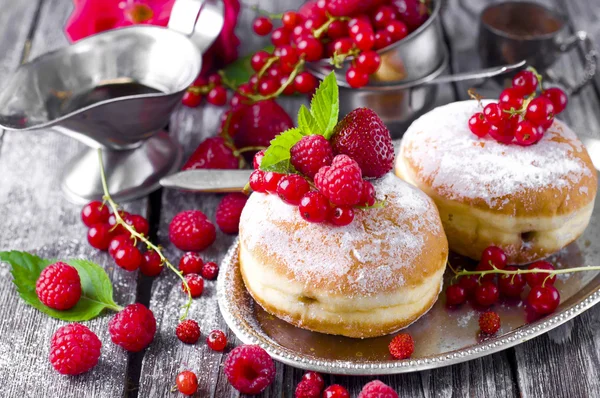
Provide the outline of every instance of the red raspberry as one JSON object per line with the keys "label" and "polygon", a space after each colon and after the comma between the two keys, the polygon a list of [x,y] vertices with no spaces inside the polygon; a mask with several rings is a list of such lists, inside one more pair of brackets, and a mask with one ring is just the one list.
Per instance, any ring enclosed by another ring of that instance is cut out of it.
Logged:
{"label": "red raspberry", "polygon": [[317,372],[311,371],[309,371],[302,376],[302,381],[308,381],[318,386],[319,390],[323,390],[325,383],[323,378],[322,375]]}
{"label": "red raspberry", "polygon": [[331,165],[333,158],[333,152],[329,141],[320,135],[312,135],[308,136],[305,136],[290,149],[290,160],[292,164],[298,171],[312,179],[321,167]]}
{"label": "red raspberry", "polygon": [[365,385],[359,394],[357,398],[397,398],[400,396],[392,388],[382,382],[378,380],[373,380]]}
{"label": "red raspberry", "polygon": [[221,137],[211,137],[202,142],[193,153],[184,165],[182,169],[184,170],[193,169],[235,169],[239,168],[239,160],[235,155],[232,149],[226,145],[225,140]]}
{"label": "red raspberry", "polygon": [[202,277],[208,280],[212,280],[216,279],[217,276],[219,271],[219,267],[216,263],[212,262],[208,262],[203,265],[200,273]]}
{"label": "red raspberry", "polygon": [[224,350],[227,344],[227,339],[225,335],[222,331],[218,330],[214,330],[209,333],[207,340],[207,344],[212,350],[216,351],[220,351]]}
{"label": "red raspberry", "polygon": [[363,188],[363,183],[360,166],[356,162],[346,155],[339,155],[334,158],[331,166],[323,166],[316,175],[314,180],[316,186],[321,192],[325,196],[333,203],[337,205],[346,205],[353,206],[360,202]]}
{"label": "red raspberry", "polygon": [[331,143],[335,154],[344,154],[349,156],[357,162],[361,169],[364,176],[377,178],[383,176],[392,169],[394,158],[394,150],[390,134],[388,130],[382,121],[373,110],[365,108],[359,108],[351,112],[336,125]]}
{"label": "red raspberry", "polygon": [[231,385],[241,393],[253,395],[258,394],[265,390],[273,381],[275,377],[275,366],[273,360],[266,351],[257,345],[242,345],[233,349],[228,355],[224,363],[224,371]]}
{"label": "red raspberry", "polygon": [[200,336],[200,329],[198,324],[195,320],[187,319],[179,324],[176,328],[176,334],[179,340],[187,344],[195,344],[198,340]]}
{"label": "red raspberry", "polygon": [[51,308],[58,310],[66,310],[75,306],[81,297],[81,282],[77,271],[74,267],[62,262],[57,262],[46,267],[41,273],[36,283],[36,292],[38,297],[43,304]]}
{"label": "red raspberry", "polygon": [[151,310],[139,303],[129,305],[111,319],[108,326],[112,342],[131,352],[137,352],[142,350],[148,346],[153,340],[156,330],[156,320]]}
{"label": "red raspberry", "polygon": [[[186,281],[189,287],[191,296],[194,298],[201,296],[203,292],[204,286],[204,282],[201,276],[197,274],[192,273],[185,276]],[[187,295],[187,290],[185,286],[182,281],[182,289]]]}
{"label": "red raspberry", "polygon": [[323,393],[323,398],[350,398],[350,396],[346,388],[338,384],[333,384],[325,389]]}
{"label": "red raspberry", "polygon": [[392,356],[397,359],[405,359],[410,358],[414,350],[414,342],[411,336],[406,333],[402,333],[393,338],[393,339],[389,345],[389,350]]}
{"label": "red raspberry", "polygon": [[185,275],[193,273],[198,274],[201,272],[202,267],[204,263],[200,255],[196,253],[192,252],[188,252],[180,259],[179,266],[179,270]]}
{"label": "red raspberry", "polygon": [[57,330],[52,337],[51,342],[49,359],[53,367],[61,374],[74,375],[80,374],[88,371],[96,365],[100,356],[102,344],[98,337],[84,325],[77,323],[73,323],[62,327]]}
{"label": "red raspberry", "polygon": [[282,177],[277,186],[277,194],[282,200],[288,204],[298,206],[303,196],[310,190],[310,186],[306,180],[302,176],[295,174],[290,174]]}
{"label": "red raspberry", "polygon": [[179,373],[176,379],[176,384],[177,388],[181,393],[185,395],[190,396],[196,393],[198,387],[198,383],[197,376],[193,372],[189,371],[184,371]]}
{"label": "red raspberry", "polygon": [[223,197],[216,210],[216,222],[223,233],[230,234],[237,234],[239,231],[239,222],[242,211],[247,201],[248,197],[241,193],[232,193]]}
{"label": "red raspberry", "polygon": [[152,277],[156,276],[160,274],[163,268],[161,259],[159,255],[153,250],[148,250],[143,254],[143,258],[142,262],[140,266],[140,270],[144,275]]}
{"label": "red raspberry", "polygon": [[206,248],[212,244],[216,237],[216,232],[214,226],[200,210],[187,210],[179,213],[174,217],[169,226],[169,238],[174,245],[181,250],[190,251],[200,251]]}
{"label": "red raspberry", "polygon": [[318,385],[307,380],[303,380],[296,386],[295,393],[295,398],[321,398],[321,390]]}
{"label": "red raspberry", "polygon": [[107,223],[110,215],[109,211],[108,206],[99,201],[93,201],[83,206],[81,213],[81,218],[83,222],[87,227],[91,227],[94,225]]}
{"label": "red raspberry", "polygon": [[482,332],[488,334],[492,335],[496,333],[500,328],[501,324],[499,315],[493,311],[487,311],[480,315],[479,320],[479,325]]}

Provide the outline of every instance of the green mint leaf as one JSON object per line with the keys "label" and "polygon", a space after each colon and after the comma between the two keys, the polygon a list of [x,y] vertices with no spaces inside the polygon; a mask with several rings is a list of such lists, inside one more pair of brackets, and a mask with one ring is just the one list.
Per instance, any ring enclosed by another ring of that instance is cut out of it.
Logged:
{"label": "green mint leaf", "polygon": [[334,128],[338,121],[339,111],[339,93],[337,84],[334,73],[332,71],[320,84],[313,97],[311,103],[311,112],[316,122],[321,134],[327,139],[331,138]]}
{"label": "green mint leaf", "polygon": [[[253,53],[247,56],[239,58],[238,59],[221,70],[222,77],[230,84],[235,87],[238,87],[239,85],[249,81],[250,77],[255,73],[251,66],[251,60]],[[268,53],[272,54],[274,50],[274,46],[268,46],[262,49]]]}
{"label": "green mint leaf", "polygon": [[73,308],[63,311],[53,309],[44,305],[37,296],[35,289],[36,282],[44,268],[56,261],[44,259],[25,252],[11,251],[9,252],[0,252],[0,260],[10,264],[14,283],[21,298],[28,304],[52,317],[67,321],[85,321],[96,317],[106,308],[114,310],[120,310],[120,308],[114,301],[111,281],[103,268],[89,261],[83,260],[70,260],[66,262],[77,269],[82,283],[82,295],[79,301]]}
{"label": "green mint leaf", "polygon": [[264,171],[270,171],[287,174],[296,173],[290,162],[290,149],[304,136],[299,128],[291,128],[276,136],[270,143],[261,162],[260,169]]}
{"label": "green mint leaf", "polygon": [[305,105],[301,105],[298,114],[298,127],[304,135],[314,135],[319,134],[320,130],[315,119],[308,109]]}

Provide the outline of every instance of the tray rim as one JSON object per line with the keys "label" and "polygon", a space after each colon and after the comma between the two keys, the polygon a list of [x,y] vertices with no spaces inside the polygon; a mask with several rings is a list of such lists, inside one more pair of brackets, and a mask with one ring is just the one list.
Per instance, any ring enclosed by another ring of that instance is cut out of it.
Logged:
{"label": "tray rim", "polygon": [[239,238],[236,238],[223,260],[221,264],[220,274],[217,283],[217,297],[220,311],[228,326],[244,344],[256,344],[266,350],[272,358],[287,365],[302,369],[341,375],[388,375],[412,372],[438,368],[461,363],[505,350],[539,336],[563,324],[591,308],[600,301],[600,283],[595,287],[588,295],[548,316],[496,337],[487,339],[479,343],[441,354],[418,358],[402,360],[391,360],[383,362],[363,361],[350,361],[314,359],[277,344],[269,339],[257,338],[248,331],[249,327],[236,318],[231,310],[231,305],[225,284],[228,278],[224,277],[230,273],[225,271],[236,264],[235,259],[239,250]]}

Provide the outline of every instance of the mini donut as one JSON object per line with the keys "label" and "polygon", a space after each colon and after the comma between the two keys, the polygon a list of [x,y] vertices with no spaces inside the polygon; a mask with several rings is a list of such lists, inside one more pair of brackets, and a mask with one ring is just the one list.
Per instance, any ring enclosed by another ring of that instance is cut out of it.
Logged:
{"label": "mini donut", "polygon": [[477,260],[485,248],[491,245],[500,246],[506,253],[510,264],[524,264],[543,258],[561,249],[579,237],[588,225],[593,210],[598,181],[596,171],[585,148],[572,130],[561,121],[556,120],[537,144],[525,147],[514,144],[505,145],[488,136],[480,138],[471,133],[468,126],[468,118],[482,109],[476,101],[463,101],[436,108],[415,121],[404,134],[394,170],[399,177],[421,189],[431,197],[438,207],[451,250]]}
{"label": "mini donut", "polygon": [[448,252],[447,241],[434,203],[422,192],[399,179],[392,174],[374,182],[378,200],[386,201],[383,207],[356,211],[354,221],[343,228],[324,223],[310,223],[301,218],[297,207],[287,205],[276,195],[253,193],[244,207],[240,222],[240,244],[239,261],[241,274],[248,290],[256,302],[268,312],[298,327],[318,332],[360,338],[380,336],[392,333],[411,324],[430,309],[436,301],[441,288]]}

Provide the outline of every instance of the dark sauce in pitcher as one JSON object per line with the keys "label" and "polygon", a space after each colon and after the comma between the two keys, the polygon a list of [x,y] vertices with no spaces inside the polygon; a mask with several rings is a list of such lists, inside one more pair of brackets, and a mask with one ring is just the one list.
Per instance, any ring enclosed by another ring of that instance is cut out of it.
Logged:
{"label": "dark sauce in pitcher", "polygon": [[517,2],[507,2],[485,10],[481,18],[485,24],[504,33],[508,36],[523,39],[532,39],[538,37],[555,33],[563,27],[563,21],[550,11],[544,7],[533,3]]}

